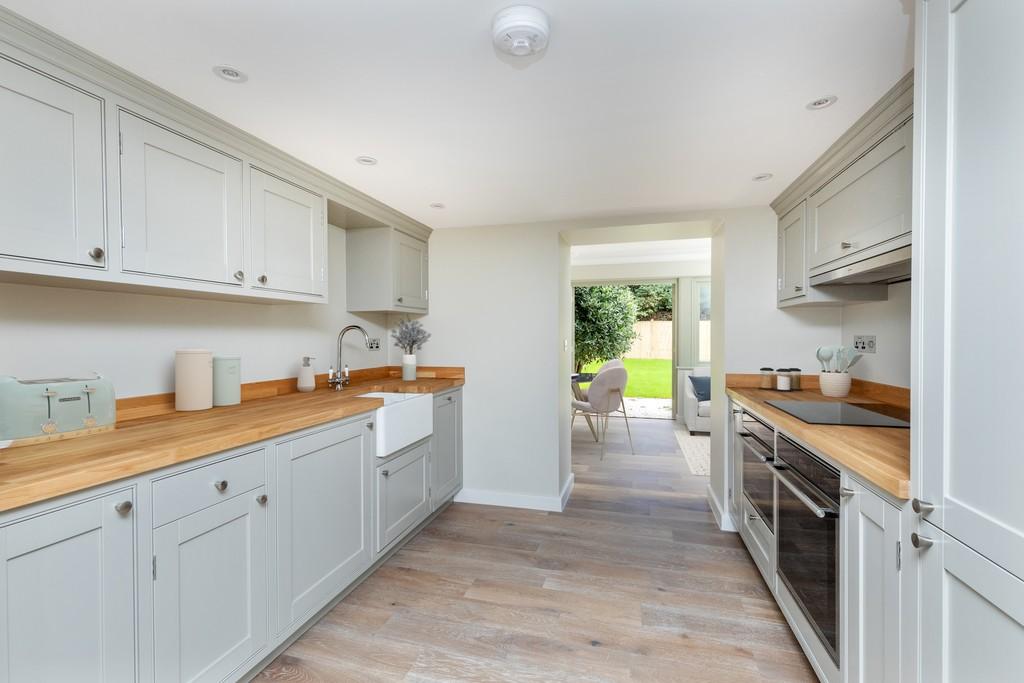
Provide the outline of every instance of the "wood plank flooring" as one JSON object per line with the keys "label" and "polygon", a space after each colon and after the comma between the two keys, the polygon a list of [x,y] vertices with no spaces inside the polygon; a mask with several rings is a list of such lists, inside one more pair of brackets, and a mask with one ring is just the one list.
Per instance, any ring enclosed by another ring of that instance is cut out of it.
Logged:
{"label": "wood plank flooring", "polygon": [[737,535],[718,531],[705,499],[707,478],[690,475],[675,441],[670,421],[632,420],[635,455],[630,455],[621,421],[611,423],[608,452],[603,461],[582,420],[573,431],[575,489],[566,511],[560,514],[455,503],[262,672],[259,681],[586,681],[815,681],[811,669]]}

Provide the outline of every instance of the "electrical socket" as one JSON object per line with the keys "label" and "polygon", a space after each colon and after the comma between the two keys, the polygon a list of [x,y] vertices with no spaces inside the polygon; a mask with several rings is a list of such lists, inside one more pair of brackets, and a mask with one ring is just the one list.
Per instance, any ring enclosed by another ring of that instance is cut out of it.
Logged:
{"label": "electrical socket", "polygon": [[380,338],[371,338],[369,341],[369,350],[376,350],[380,349],[381,342]]}
{"label": "electrical socket", "polygon": [[859,352],[872,354],[876,353],[876,335],[854,335],[854,349]]}

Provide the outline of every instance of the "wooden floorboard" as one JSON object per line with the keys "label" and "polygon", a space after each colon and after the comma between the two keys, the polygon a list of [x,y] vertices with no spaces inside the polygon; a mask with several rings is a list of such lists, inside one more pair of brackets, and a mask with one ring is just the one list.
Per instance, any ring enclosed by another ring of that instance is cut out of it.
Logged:
{"label": "wooden floorboard", "polygon": [[707,478],[690,475],[668,420],[631,420],[636,455],[630,454],[621,422],[610,427],[608,452],[603,460],[583,422],[573,432],[575,490],[563,514],[463,504],[452,505],[272,663],[256,679],[263,681],[549,682],[692,681],[764,682],[816,680],[810,667],[739,538],[717,529],[706,500]]}

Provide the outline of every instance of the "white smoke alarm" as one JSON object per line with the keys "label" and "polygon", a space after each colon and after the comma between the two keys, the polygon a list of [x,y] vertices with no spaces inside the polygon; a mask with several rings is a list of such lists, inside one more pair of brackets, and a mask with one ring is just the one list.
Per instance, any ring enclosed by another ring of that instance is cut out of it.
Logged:
{"label": "white smoke alarm", "polygon": [[514,56],[528,56],[544,50],[549,41],[549,28],[548,19],[544,12],[534,7],[522,5],[510,7],[500,11],[494,18],[492,29],[494,46],[501,51]]}

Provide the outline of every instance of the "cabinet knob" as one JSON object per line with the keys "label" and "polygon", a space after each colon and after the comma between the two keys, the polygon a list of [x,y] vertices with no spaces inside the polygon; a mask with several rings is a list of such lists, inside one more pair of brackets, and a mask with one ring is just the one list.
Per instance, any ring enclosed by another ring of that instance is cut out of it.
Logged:
{"label": "cabinet knob", "polygon": [[95,247],[88,251],[88,255],[94,260],[98,261],[102,261],[105,255],[104,249],[100,247]]}
{"label": "cabinet knob", "polygon": [[234,273],[234,278],[239,281],[243,281],[244,279],[244,271],[240,270],[239,270]]}
{"label": "cabinet knob", "polygon": [[930,547],[934,544],[933,540],[929,538],[921,536],[915,532],[911,534],[911,542],[914,547],[920,549],[926,549]]}
{"label": "cabinet knob", "polygon": [[382,476],[387,477],[389,477],[390,473],[389,470],[385,469],[386,470],[382,470]]}
{"label": "cabinet knob", "polygon": [[799,292],[803,291],[803,286],[796,285],[798,286],[794,286],[794,291]]}
{"label": "cabinet knob", "polygon": [[220,480],[213,483],[214,487],[217,491],[222,492],[226,491],[228,487],[228,480]]}
{"label": "cabinet knob", "polygon": [[133,504],[131,500],[127,500],[117,503],[114,507],[115,511],[119,514],[126,515],[130,513],[133,508]]}
{"label": "cabinet knob", "polygon": [[260,284],[265,285],[267,284],[268,280],[268,279],[267,275],[263,274],[264,275],[260,275],[257,279]]}
{"label": "cabinet knob", "polygon": [[404,297],[398,297],[397,300],[398,303],[403,303],[404,299]]}
{"label": "cabinet knob", "polygon": [[366,425],[367,429],[372,431],[374,428],[374,422],[370,421],[371,422],[367,422]]}
{"label": "cabinet knob", "polygon": [[752,522],[757,520],[758,516],[754,514],[748,514],[747,517],[748,521]]}
{"label": "cabinet knob", "polygon": [[912,508],[915,513],[926,515],[934,510],[934,505],[916,498],[912,499]]}
{"label": "cabinet knob", "polygon": [[448,396],[447,399],[448,402],[452,402],[453,401],[453,397],[452,396]]}
{"label": "cabinet knob", "polygon": [[265,494],[261,494],[256,497],[256,501],[261,505],[266,505],[268,501],[268,496]]}
{"label": "cabinet knob", "polygon": [[855,496],[855,490],[845,487],[841,487],[840,492],[840,496],[843,498],[849,498]]}
{"label": "cabinet knob", "polygon": [[841,242],[841,248],[844,249],[849,249],[853,247],[853,243],[849,242]]}

